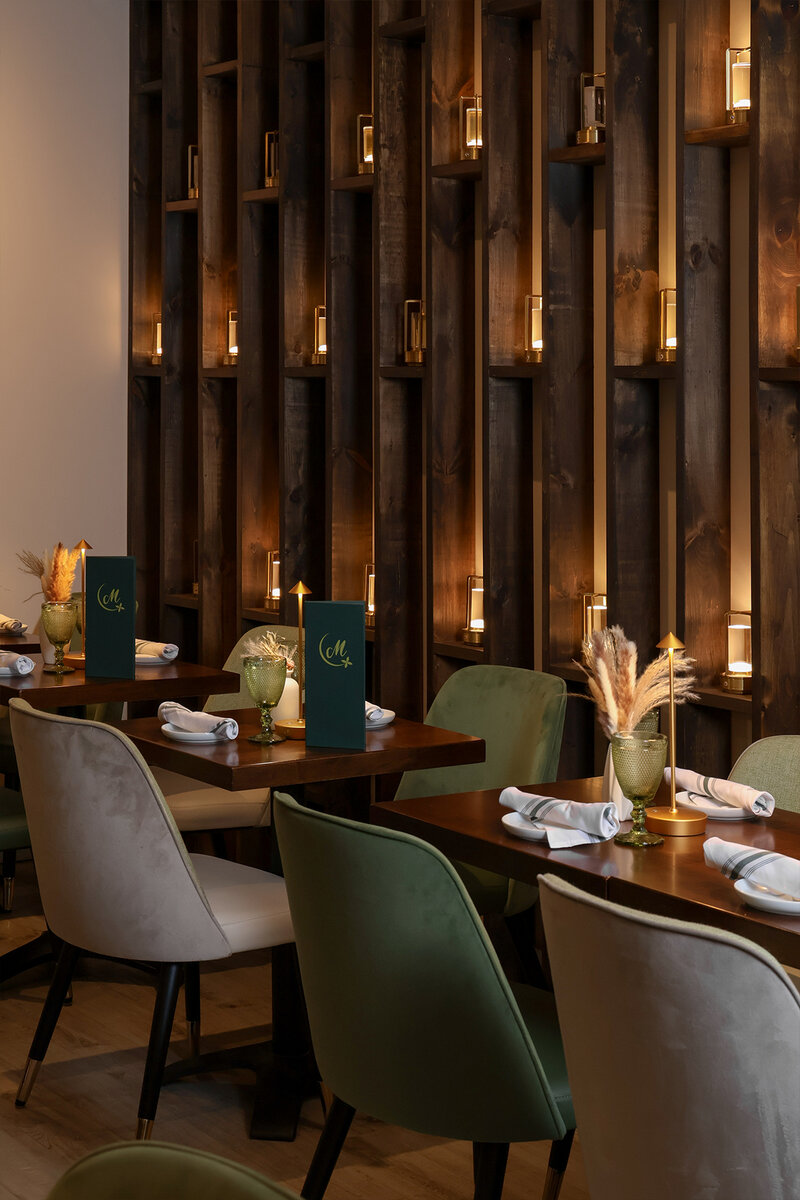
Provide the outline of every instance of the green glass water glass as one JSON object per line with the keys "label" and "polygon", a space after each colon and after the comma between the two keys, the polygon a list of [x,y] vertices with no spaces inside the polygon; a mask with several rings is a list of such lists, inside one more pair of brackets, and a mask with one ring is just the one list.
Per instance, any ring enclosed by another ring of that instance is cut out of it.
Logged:
{"label": "green glass water glass", "polygon": [[260,711],[261,731],[249,737],[249,741],[261,744],[273,744],[285,740],[275,733],[272,722],[271,709],[280,701],[286,681],[286,659],[282,657],[273,657],[252,655],[243,657],[243,671],[245,682],[250,694]]}
{"label": "green glass water glass", "polygon": [[43,668],[44,672],[60,675],[74,671],[73,667],[64,665],[64,648],[70,641],[76,626],[78,612],[77,603],[72,600],[63,602],[46,602],[42,604],[41,615],[41,623],[47,636],[55,650],[55,660],[53,664],[46,664]]}
{"label": "green glass water glass", "polygon": [[649,832],[645,827],[645,807],[652,800],[662,779],[666,762],[667,742],[665,735],[641,730],[631,732],[614,734],[611,739],[612,757],[615,772],[623,793],[633,806],[632,827],[630,831],[618,834],[615,839],[616,843],[637,848],[645,848],[662,844],[664,839],[659,835]]}

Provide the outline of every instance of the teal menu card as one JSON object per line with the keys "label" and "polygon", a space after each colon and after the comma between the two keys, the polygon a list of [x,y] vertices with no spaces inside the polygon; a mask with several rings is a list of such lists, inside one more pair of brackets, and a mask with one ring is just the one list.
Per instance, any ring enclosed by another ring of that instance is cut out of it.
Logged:
{"label": "teal menu card", "polygon": [[317,602],[305,604],[305,711],[306,745],[365,750],[365,607],[363,602]]}
{"label": "teal menu card", "polygon": [[133,679],[135,672],[134,627],[136,606],[135,569],[135,558],[124,556],[90,556],[86,561],[86,676],[127,679]]}

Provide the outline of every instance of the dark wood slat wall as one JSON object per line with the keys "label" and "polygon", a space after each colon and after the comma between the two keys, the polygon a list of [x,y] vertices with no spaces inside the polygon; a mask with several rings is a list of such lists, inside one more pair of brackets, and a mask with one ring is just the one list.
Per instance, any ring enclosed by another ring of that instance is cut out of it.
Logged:
{"label": "dark wood slat wall", "polygon": [[[364,563],[377,563],[372,685],[376,698],[406,716],[418,716],[449,673],[472,661],[533,665],[535,624],[542,626],[541,666],[569,677],[580,640],[580,595],[594,588],[594,228],[606,229],[607,586],[610,612],[648,657],[660,635],[664,532],[661,407],[674,401],[676,414],[677,628],[698,661],[704,701],[684,715],[682,751],[704,770],[726,771],[731,751],[730,711],[753,711],[755,731],[781,732],[798,724],[798,629],[793,615],[800,584],[796,442],[800,372],[794,357],[794,289],[800,278],[800,167],[785,145],[799,124],[800,18],[779,0],[754,5],[750,158],[752,339],[753,593],[756,688],[753,705],[718,693],[730,586],[730,152],[748,143],[748,128],[725,125],[723,65],[730,18],[728,0],[681,0],[678,34],[676,271],[679,347],[677,364],[656,364],[659,269],[659,5],[649,0],[606,0],[607,144],[575,148],[579,73],[593,64],[592,6],[580,0],[487,2],[477,31],[474,5],[456,0],[278,0],[131,0],[131,252],[129,544],[139,563],[141,631],[178,641],[185,656],[221,661],[242,630],[262,620],[295,620],[288,589],[301,576],[318,597],[362,599]],[[545,350],[542,366],[523,363],[522,314],[540,238]],[[591,706],[570,702],[561,773],[584,774],[594,759]],[[485,646],[461,643],[467,577],[482,558],[486,590]],[[459,161],[458,97],[483,93],[483,158]],[[404,363],[402,301],[426,300],[427,346],[424,364]],[[375,176],[356,175],[356,114],[374,112]],[[283,596],[278,613],[264,609],[266,552],[281,549]],[[264,132],[280,131],[280,187],[264,189]],[[314,306],[328,308],[328,363],[312,366]],[[187,198],[187,147],[200,145],[201,197]],[[239,362],[225,365],[227,309],[238,311]],[[162,364],[151,363],[152,314],[163,312]],[[534,44],[542,45],[542,92],[534,97]],[[534,122],[541,121],[541,171],[533,170]],[[541,529],[541,575],[533,567],[537,529]],[[532,227],[540,199],[542,230]]]}

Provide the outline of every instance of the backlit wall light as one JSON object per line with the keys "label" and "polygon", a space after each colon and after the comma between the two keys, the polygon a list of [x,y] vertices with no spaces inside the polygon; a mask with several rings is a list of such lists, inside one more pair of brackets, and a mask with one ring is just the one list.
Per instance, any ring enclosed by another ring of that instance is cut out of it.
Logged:
{"label": "backlit wall light", "polygon": [[466,625],[462,632],[462,638],[465,643],[479,645],[483,643],[485,626],[484,611],[484,580],[482,576],[470,575],[467,580],[466,599]]}
{"label": "backlit wall light", "polygon": [[267,131],[265,135],[265,171],[264,188],[272,188],[279,186],[279,131]]}
{"label": "backlit wall light", "polygon": [[722,675],[722,686],[732,692],[747,693],[751,691],[753,674],[751,613],[746,611],[730,611],[726,613],[727,637],[727,669]]}
{"label": "backlit wall light", "polygon": [[607,624],[607,594],[591,593],[582,595],[583,621],[583,642],[589,641],[593,633],[606,628]]}
{"label": "backlit wall light", "polygon": [[187,155],[187,197],[190,199],[196,199],[199,195],[199,158],[197,145],[189,145]]}
{"label": "backlit wall light", "polygon": [[525,295],[525,347],[524,356],[526,362],[541,363],[543,356],[543,311],[541,295]]}
{"label": "backlit wall light", "polygon": [[224,357],[224,361],[225,365],[236,365],[238,362],[238,312],[235,310],[229,310],[227,314],[227,352]]}
{"label": "backlit wall light", "polygon": [[750,47],[740,48],[729,47],[726,51],[726,108],[729,123],[745,123],[749,120],[750,100]]}
{"label": "backlit wall light", "polygon": [[676,362],[677,336],[676,309],[676,290],[669,288],[659,290],[659,345],[656,356],[658,362]]}
{"label": "backlit wall light", "polygon": [[279,608],[281,596],[280,571],[280,550],[268,550],[267,555],[266,581],[265,608],[276,612]]}
{"label": "backlit wall light", "polygon": [[151,365],[160,365],[162,361],[162,313],[154,313],[152,319]]}
{"label": "backlit wall light", "polygon": [[364,587],[365,619],[365,626],[372,629],[375,625],[375,567],[373,563],[365,564]]}
{"label": "backlit wall light", "polygon": [[580,77],[580,106],[582,125],[576,134],[576,144],[597,144],[605,141],[606,133],[605,72],[581,72]]}
{"label": "backlit wall light", "polygon": [[426,342],[425,306],[423,300],[405,300],[403,308],[404,332],[404,359],[407,364],[420,364],[424,362],[424,354]]}
{"label": "backlit wall light", "polygon": [[474,160],[480,158],[483,143],[482,136],[482,98],[479,94],[474,96],[460,96],[459,101],[459,133],[460,155],[462,160]]}
{"label": "backlit wall light", "polygon": [[312,356],[312,364],[325,364],[327,360],[327,328],[326,305],[315,306],[314,315],[314,352]]}
{"label": "backlit wall light", "polygon": [[357,138],[358,174],[370,174],[374,172],[373,133],[373,114],[357,114]]}

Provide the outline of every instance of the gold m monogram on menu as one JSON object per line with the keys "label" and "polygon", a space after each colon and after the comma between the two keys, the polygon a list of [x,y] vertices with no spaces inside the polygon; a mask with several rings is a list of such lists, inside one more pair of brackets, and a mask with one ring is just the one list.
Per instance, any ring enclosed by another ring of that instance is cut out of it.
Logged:
{"label": "gold m monogram on menu", "polygon": [[353,664],[346,649],[346,639],[338,639],[332,644],[325,645],[330,636],[325,633],[319,643],[318,650],[321,658],[328,666],[347,668]]}
{"label": "gold m monogram on menu", "polygon": [[119,588],[115,588],[107,589],[106,584],[101,584],[97,592],[97,600],[100,606],[106,611],[114,613],[126,611],[121,601]]}

